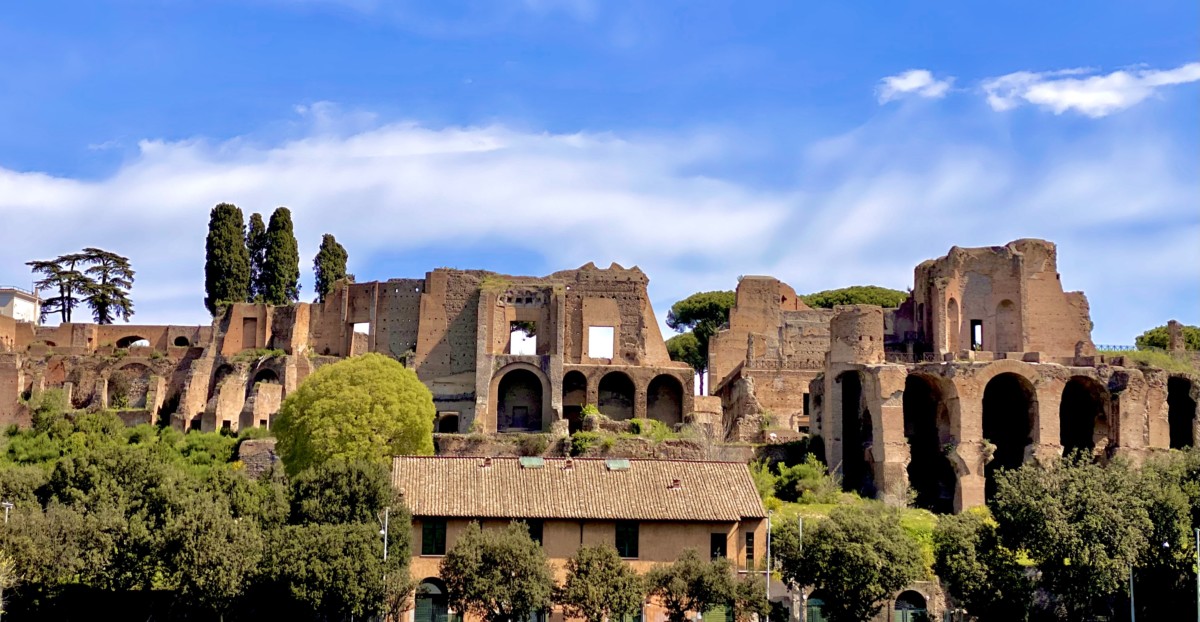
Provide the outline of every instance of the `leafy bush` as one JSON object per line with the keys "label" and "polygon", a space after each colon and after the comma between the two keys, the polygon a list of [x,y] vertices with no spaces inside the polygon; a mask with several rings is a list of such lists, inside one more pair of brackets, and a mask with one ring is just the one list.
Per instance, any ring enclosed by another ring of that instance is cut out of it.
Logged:
{"label": "leafy bush", "polygon": [[592,431],[579,431],[570,436],[570,455],[575,456],[579,456],[585,453],[592,447],[596,445],[602,441],[602,434]]}
{"label": "leafy bush", "polygon": [[59,389],[48,389],[41,393],[35,403],[31,405],[31,416],[33,429],[40,432],[46,432],[59,420],[63,418],[71,409],[64,392]]}
{"label": "leafy bush", "polygon": [[518,441],[518,450],[521,456],[539,456],[545,453],[549,446],[549,440],[546,434],[523,434]]}
{"label": "leafy bush", "polygon": [[661,441],[678,436],[666,425],[659,420],[635,418],[630,420],[630,432],[636,435],[649,438],[655,441]]}
{"label": "leafy bush", "polygon": [[[1135,345],[1140,350],[1145,350],[1151,348],[1167,349],[1169,345],[1169,333],[1166,324],[1148,330],[1136,338]],[[1200,350],[1200,327],[1185,324],[1182,328],[1186,350]]]}
{"label": "leafy bush", "polygon": [[837,502],[841,492],[839,483],[836,478],[828,473],[826,467],[814,455],[809,454],[802,463],[792,466],[778,465],[779,476],[775,484],[775,495],[782,500],[806,504],[819,503],[827,504]]}

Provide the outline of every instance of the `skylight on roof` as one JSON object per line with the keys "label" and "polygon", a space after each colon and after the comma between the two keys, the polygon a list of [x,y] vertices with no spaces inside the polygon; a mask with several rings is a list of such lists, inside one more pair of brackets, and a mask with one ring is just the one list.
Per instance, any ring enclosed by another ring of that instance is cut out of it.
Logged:
{"label": "skylight on roof", "polygon": [[605,462],[606,469],[610,471],[622,471],[631,469],[631,462],[627,459],[607,459]]}
{"label": "skylight on roof", "polygon": [[528,456],[519,458],[520,467],[524,469],[539,469],[544,467],[544,458],[540,457],[529,457]]}

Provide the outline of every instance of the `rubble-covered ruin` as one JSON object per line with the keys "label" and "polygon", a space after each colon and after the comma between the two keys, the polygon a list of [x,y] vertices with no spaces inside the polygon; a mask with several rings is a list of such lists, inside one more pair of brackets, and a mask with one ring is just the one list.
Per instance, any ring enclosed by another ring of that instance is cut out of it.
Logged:
{"label": "rubble-covered ruin", "polygon": [[[433,392],[441,434],[539,431],[562,435],[580,429],[584,404],[596,405],[610,419],[649,418],[674,426],[687,422],[711,423],[725,440],[771,442],[811,433],[823,439],[826,460],[849,489],[944,512],[984,503],[994,470],[1082,449],[1104,459],[1120,455],[1140,460],[1149,450],[1196,444],[1200,379],[1098,356],[1090,337],[1089,309],[1084,294],[1061,289],[1053,243],[1020,239],[1002,247],[961,249],[917,266],[911,296],[895,310],[863,305],[811,310],[787,284],[770,277],[742,277],[728,326],[710,342],[709,372],[715,397],[694,396],[692,368],[670,360],[647,294],[648,277],[637,268],[587,266],[542,277],[516,277],[481,271],[435,269],[423,278],[340,285],[322,304],[267,305],[238,303],[223,310],[209,327],[67,324],[46,328],[0,315],[0,423],[29,424],[29,399],[47,388],[62,388],[75,408],[114,408],[127,423],[164,421],[181,428],[211,430],[269,426],[283,398],[319,365],[364,352],[380,352],[408,364]],[[717,411],[714,421],[696,411]]]}

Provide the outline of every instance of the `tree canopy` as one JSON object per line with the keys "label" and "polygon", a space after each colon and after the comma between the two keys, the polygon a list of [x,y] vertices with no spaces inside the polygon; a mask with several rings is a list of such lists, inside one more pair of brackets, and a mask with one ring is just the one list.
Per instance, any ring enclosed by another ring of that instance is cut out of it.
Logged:
{"label": "tree canopy", "polygon": [[934,532],[935,572],[950,595],[982,622],[1024,621],[1028,616],[1032,603],[1034,584],[1019,562],[1017,553],[1003,546],[999,540],[997,525],[985,508],[978,508],[958,515],[947,515],[940,518]]}
{"label": "tree canopy", "polygon": [[267,229],[261,280],[261,301],[273,305],[282,305],[289,304],[298,300],[300,286],[299,281],[300,276],[298,247],[294,234],[290,210],[285,207],[279,207],[271,215]]}
{"label": "tree canopy", "polygon": [[220,202],[211,212],[206,241],[205,278],[205,305],[211,314],[216,315],[218,307],[222,304],[248,300],[250,295],[250,257],[245,243],[243,213],[236,205]]}
{"label": "tree canopy", "polygon": [[[1167,349],[1169,345],[1169,334],[1167,325],[1163,325],[1148,330],[1136,338],[1135,343],[1139,350],[1151,348]],[[1200,350],[1200,327],[1185,324],[1182,328],[1186,350]]]}
{"label": "tree canopy", "polygon": [[250,276],[250,283],[248,291],[247,302],[254,302],[261,301],[263,296],[263,268],[265,261],[265,255],[267,243],[267,230],[260,213],[252,213],[246,230],[245,243],[249,256]]}
{"label": "tree canopy", "polygon": [[620,557],[615,548],[607,545],[581,547],[566,565],[566,580],[557,593],[555,600],[562,604],[568,616],[582,618],[588,622],[604,622],[608,620],[618,620],[625,616],[633,616],[639,612],[646,593],[644,582]]}
{"label": "tree canopy", "polygon": [[832,308],[837,305],[846,305],[857,304],[876,305],[886,308],[892,308],[897,307],[909,298],[909,293],[897,290],[876,286],[853,286],[832,290],[827,290],[800,296],[801,300],[810,307],[817,308]]}
{"label": "tree canopy", "polygon": [[34,274],[43,275],[33,285],[38,290],[50,290],[58,295],[43,297],[41,312],[43,320],[49,313],[59,313],[63,323],[72,322],[72,312],[81,300],[87,288],[88,280],[85,274],[77,266],[83,260],[82,252],[60,256],[51,260],[35,260],[26,263]]}
{"label": "tree canopy", "polygon": [[370,353],[323,366],[312,374],[282,402],[273,430],[278,440],[279,453],[289,475],[331,460],[364,460],[387,466],[392,455],[425,455],[433,453],[432,433],[435,411],[430,391],[412,371],[393,359],[376,353]]}
{"label": "tree canopy", "polygon": [[347,265],[348,255],[346,249],[330,234],[324,234],[319,250],[314,260],[315,286],[317,297],[316,302],[324,302],[326,296],[332,291],[334,283],[347,277]]}
{"label": "tree canopy", "polygon": [[[678,332],[693,335],[696,350],[691,353],[689,341],[677,341],[672,360],[688,362],[702,377],[707,368],[709,342],[712,336],[728,324],[730,311],[736,301],[736,294],[732,291],[711,291],[697,293],[675,303],[668,312],[667,325]],[[670,354],[672,346],[668,346]]]}
{"label": "tree canopy", "polygon": [[666,610],[668,622],[687,622],[689,612],[706,612],[715,607],[732,607],[738,595],[737,586],[734,581],[732,564],[728,558],[720,557],[710,560],[702,559],[694,549],[686,549],[674,563],[656,566],[647,573],[646,578],[650,594],[658,597],[660,604]]}
{"label": "tree canopy", "polygon": [[110,324],[118,318],[128,321],[133,314],[133,304],[129,297],[129,291],[133,284],[135,274],[127,258],[112,252],[92,247],[83,249],[83,261],[91,265],[84,271],[88,278],[88,283],[85,287],[85,300],[92,309],[95,321],[99,324]]}
{"label": "tree canopy", "polygon": [[440,566],[440,576],[446,584],[449,604],[455,610],[476,616],[487,622],[516,622],[526,619],[529,614],[546,610],[551,606],[554,586],[551,569],[541,546],[531,538],[524,523],[513,522],[501,529],[482,529],[478,523],[471,522],[442,560]]}

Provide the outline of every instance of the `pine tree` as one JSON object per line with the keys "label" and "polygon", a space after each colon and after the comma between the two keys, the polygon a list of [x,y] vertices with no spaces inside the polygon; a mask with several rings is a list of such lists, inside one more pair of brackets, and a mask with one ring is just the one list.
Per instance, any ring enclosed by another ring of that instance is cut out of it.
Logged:
{"label": "pine tree", "polygon": [[133,304],[128,295],[133,283],[135,273],[131,267],[128,258],[115,253],[92,247],[83,249],[83,260],[91,265],[85,272],[89,282],[85,290],[86,295],[85,300],[92,309],[95,321],[99,324],[111,324],[117,317],[127,321],[133,314]]}
{"label": "pine tree", "polygon": [[206,295],[205,304],[211,314],[216,315],[219,304],[244,301],[248,297],[250,281],[250,262],[243,232],[244,228],[242,211],[233,204],[222,203],[215,206],[211,213],[206,243],[205,284]]}
{"label": "pine tree", "polygon": [[83,259],[83,254],[76,253],[60,256],[52,260],[38,260],[27,262],[33,272],[44,276],[33,284],[37,290],[46,290],[57,291],[58,295],[45,297],[41,308],[42,320],[48,314],[58,312],[63,323],[72,322],[72,311],[78,304],[88,285],[88,277],[76,267]]}
{"label": "pine tree", "polygon": [[324,234],[322,240],[319,251],[314,260],[315,286],[317,297],[317,302],[324,302],[327,295],[332,291],[334,283],[348,276],[346,272],[348,254],[344,247],[338,242],[332,234]]}
{"label": "pine tree", "polygon": [[246,245],[249,253],[250,267],[250,286],[247,301],[252,302],[261,301],[263,294],[262,278],[267,239],[266,228],[261,215],[257,213],[253,213],[250,218],[246,235]]}
{"label": "pine tree", "polygon": [[266,245],[262,275],[262,302],[274,305],[290,304],[299,298],[299,260],[297,244],[294,236],[290,211],[284,207],[279,207],[271,215],[266,235]]}

